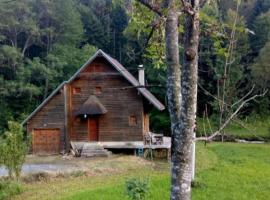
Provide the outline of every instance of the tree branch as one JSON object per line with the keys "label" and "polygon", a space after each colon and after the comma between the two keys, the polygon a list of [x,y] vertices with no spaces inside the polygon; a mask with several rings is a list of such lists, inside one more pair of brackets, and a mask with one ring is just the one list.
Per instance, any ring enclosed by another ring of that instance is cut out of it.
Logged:
{"label": "tree branch", "polygon": [[250,91],[240,99],[236,102],[231,105],[231,107],[233,107],[242,101],[250,95],[253,91],[255,87],[255,85],[253,85]]}
{"label": "tree branch", "polygon": [[160,16],[164,16],[163,15],[161,8],[161,5],[158,3],[156,3],[152,0],[136,0],[139,2],[143,5],[145,6]]}
{"label": "tree branch", "polygon": [[22,57],[24,57],[25,53],[25,52],[30,45],[30,43],[29,43],[31,39],[31,35],[32,36],[31,34],[27,39],[24,45],[22,52]]}
{"label": "tree branch", "polygon": [[[220,103],[222,103],[222,100],[217,97],[216,96],[212,94],[208,91],[199,83],[198,84],[199,88],[201,88],[206,95],[210,96],[216,100]],[[224,101],[224,105],[225,104],[229,106],[231,105],[226,104]]]}
{"label": "tree branch", "polygon": [[154,32],[158,26],[160,26],[161,23],[163,18],[159,17],[158,19],[153,20],[153,22],[151,24],[152,28],[151,26],[151,29],[150,33],[149,33],[147,38],[144,44],[142,52],[143,52],[142,55],[144,52],[146,48],[147,48],[150,41],[154,33]]}
{"label": "tree branch", "polygon": [[219,130],[218,130],[213,134],[207,137],[199,137],[194,140],[198,141],[201,140],[206,141],[210,141],[222,131],[229,123],[237,114],[245,104],[252,100],[253,100],[258,97],[262,97],[266,94],[268,90],[265,90],[263,93],[259,94],[257,94],[243,101],[242,102],[238,108],[229,116],[223,124],[224,125],[220,126]]}
{"label": "tree branch", "polygon": [[190,15],[194,15],[195,13],[195,11],[193,7],[189,2],[185,0],[181,0],[181,1],[183,8],[183,12],[184,12]]}
{"label": "tree branch", "polygon": [[254,133],[254,132],[245,125],[239,120],[239,122],[237,119],[233,119],[234,123],[235,122],[245,129],[251,134],[261,140],[263,140],[263,138],[255,134]]}

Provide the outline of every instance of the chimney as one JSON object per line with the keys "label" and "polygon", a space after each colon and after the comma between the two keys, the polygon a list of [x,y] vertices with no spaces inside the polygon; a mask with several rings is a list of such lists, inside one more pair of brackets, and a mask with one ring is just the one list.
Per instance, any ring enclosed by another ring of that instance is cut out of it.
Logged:
{"label": "chimney", "polygon": [[138,68],[138,77],[139,83],[141,86],[145,86],[145,79],[144,66],[143,65],[139,65]]}

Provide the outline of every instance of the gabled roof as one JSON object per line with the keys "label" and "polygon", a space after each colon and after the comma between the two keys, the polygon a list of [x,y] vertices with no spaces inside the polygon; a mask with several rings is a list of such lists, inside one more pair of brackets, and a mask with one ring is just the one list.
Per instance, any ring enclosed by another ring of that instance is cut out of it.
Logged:
{"label": "gabled roof", "polygon": [[100,49],[79,69],[68,81],[65,81],[58,86],[38,107],[21,123],[24,124],[30,119],[48,102],[64,85],[73,81],[92,61],[99,56],[102,56],[121,74],[135,87],[137,87],[137,90],[151,103],[160,111],[165,109],[165,106],[149,91],[145,88],[141,87],[138,81],[127,69],[123,67],[121,63],[120,63],[115,59],[110,56]]}
{"label": "gabled roof", "polygon": [[104,106],[98,99],[95,95],[90,95],[90,96],[84,103],[75,113],[76,116],[81,115],[99,115],[107,113],[107,109]]}

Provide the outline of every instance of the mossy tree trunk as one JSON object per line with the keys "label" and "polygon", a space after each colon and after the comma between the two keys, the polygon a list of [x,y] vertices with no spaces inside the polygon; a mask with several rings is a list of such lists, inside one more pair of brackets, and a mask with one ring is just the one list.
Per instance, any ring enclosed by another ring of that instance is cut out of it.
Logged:
{"label": "mossy tree trunk", "polygon": [[[162,4],[155,4],[154,1],[137,0],[155,12],[160,16],[163,12],[166,19],[165,26],[165,40],[166,52],[167,74],[167,91],[168,107],[171,121],[172,143],[172,151],[171,184],[171,200],[189,200],[191,197],[192,159],[192,145],[194,141],[194,132],[196,116],[197,96],[197,84],[198,76],[197,72],[198,66],[199,23],[199,14],[200,0],[181,0],[182,6],[179,6],[179,2],[175,0],[165,0]],[[179,59],[179,39],[178,35],[179,15],[183,10],[185,14],[185,18],[184,51],[184,55],[183,66],[181,67]],[[158,9],[159,5],[163,5],[163,10]]]}

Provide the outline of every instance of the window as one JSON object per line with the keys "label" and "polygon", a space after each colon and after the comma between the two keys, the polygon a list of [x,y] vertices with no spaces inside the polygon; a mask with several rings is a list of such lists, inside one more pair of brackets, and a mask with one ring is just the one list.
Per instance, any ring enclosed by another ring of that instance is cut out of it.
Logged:
{"label": "window", "polygon": [[95,93],[94,91],[95,95],[98,95],[102,93],[102,88],[98,86],[99,87],[95,87]]}
{"label": "window", "polygon": [[74,87],[72,92],[74,93],[72,94],[80,94],[81,92],[81,88],[78,87]]}
{"label": "window", "polygon": [[129,117],[129,125],[132,126],[136,126],[137,124],[137,120],[136,116],[133,115]]}

